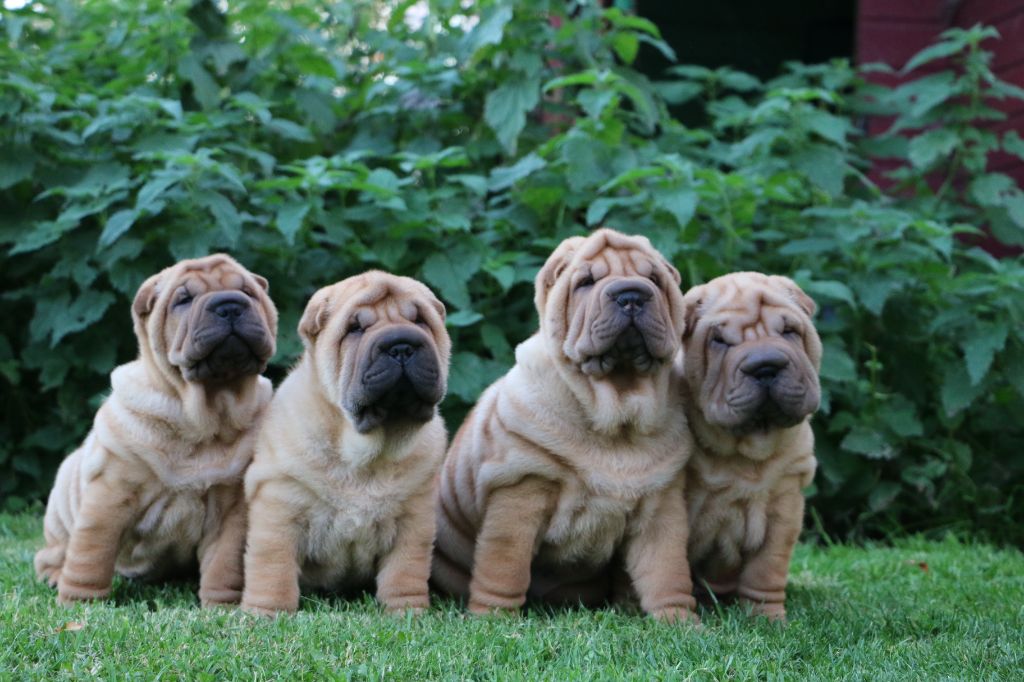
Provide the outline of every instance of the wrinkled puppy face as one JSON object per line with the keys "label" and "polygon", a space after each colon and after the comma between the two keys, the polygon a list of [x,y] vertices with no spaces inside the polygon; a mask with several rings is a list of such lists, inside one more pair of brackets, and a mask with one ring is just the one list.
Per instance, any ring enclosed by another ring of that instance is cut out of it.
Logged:
{"label": "wrinkled puppy face", "polygon": [[373,271],[341,281],[314,294],[300,322],[299,331],[315,363],[317,375],[329,399],[343,409],[359,433],[367,433],[381,426],[424,423],[432,418],[445,393],[451,342],[444,325],[444,307],[426,286],[413,279]]}
{"label": "wrinkled puppy face", "polygon": [[686,294],[687,334],[685,341],[685,373],[706,420],[739,435],[794,426],[818,409],[820,398],[818,374],[821,358],[821,343],[812,322],[816,304],[788,278],[757,273],[734,273],[694,288]]}
{"label": "wrinkled puppy face", "polygon": [[155,358],[162,358],[187,381],[212,385],[224,385],[262,372],[275,351],[277,312],[267,293],[267,280],[250,272],[226,255],[217,254],[203,258],[183,261],[150,278],[139,290],[132,308],[140,343],[148,344]]}
{"label": "wrinkled puppy face", "polygon": [[669,362],[678,349],[684,321],[678,273],[643,237],[628,236],[609,229],[599,229],[589,236],[567,239],[557,248],[538,275],[536,285],[536,301],[542,332],[581,373],[595,379],[636,377],[651,374]]}

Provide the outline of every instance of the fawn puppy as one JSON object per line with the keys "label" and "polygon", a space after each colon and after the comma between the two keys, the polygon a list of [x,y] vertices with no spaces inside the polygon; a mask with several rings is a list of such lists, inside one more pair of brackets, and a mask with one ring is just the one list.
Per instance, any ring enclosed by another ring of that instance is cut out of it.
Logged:
{"label": "fawn puppy", "polygon": [[433,583],[448,593],[467,597],[471,613],[519,608],[528,597],[545,600],[599,602],[607,596],[605,576],[615,554],[620,556],[645,611],[666,620],[696,620],[688,565],[684,467],[690,451],[690,435],[682,418],[681,392],[673,383],[672,360],[680,347],[684,318],[679,273],[643,238],[601,228],[587,237],[568,238],[555,250],[537,275],[535,301],[541,329],[516,349],[516,366],[486,390],[456,435],[442,469],[438,505],[438,545],[433,564]]}
{"label": "fawn puppy", "polygon": [[697,445],[688,464],[686,491],[690,524],[689,557],[696,576],[717,594],[734,594],[752,604],[755,612],[782,621],[789,561],[802,526],[804,501],[801,489],[812,481],[816,463],[813,453],[813,434],[809,421],[820,400],[819,378],[822,346],[811,319],[816,304],[792,281],[783,277],[743,271],[718,278],[690,290],[685,297],[687,327],[682,358],[676,368],[682,377],[687,419]]}
{"label": "fawn puppy", "polygon": [[436,407],[444,396],[451,343],[444,324],[444,307],[425,285],[412,279],[374,271],[347,279],[314,293],[298,326],[306,349],[299,363],[280,386],[270,406],[245,483],[250,517],[245,563],[246,585],[241,606],[248,611],[266,615],[297,610],[301,589],[354,590],[376,585],[376,598],[389,610],[424,609],[429,605],[428,577],[435,532],[434,500],[437,474],[446,446],[446,431]]}
{"label": "fawn puppy", "polygon": [[225,255],[216,255],[180,262],[145,280],[131,307],[140,358],[115,369],[111,376],[112,392],[97,412],[93,426],[83,444],[66,458],[59,469],[43,521],[46,546],[34,556],[38,577],[57,587],[59,602],[107,597],[115,571],[125,576],[154,579],[199,565],[202,605],[238,602],[242,587],[242,557],[245,529],[242,477],[254,450],[255,428],[271,398],[271,383],[260,375],[275,352],[277,312],[267,293],[267,282]]}

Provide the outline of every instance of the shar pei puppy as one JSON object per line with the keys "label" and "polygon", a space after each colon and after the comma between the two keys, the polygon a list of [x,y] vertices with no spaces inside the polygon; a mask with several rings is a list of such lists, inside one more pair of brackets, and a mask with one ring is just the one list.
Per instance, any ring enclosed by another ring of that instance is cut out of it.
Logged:
{"label": "shar pei puppy", "polygon": [[446,431],[436,408],[445,393],[451,343],[445,328],[444,306],[425,285],[413,279],[372,271],[319,290],[311,299],[298,326],[306,352],[277,391],[260,434],[253,463],[246,476],[246,495],[251,509],[245,563],[246,586],[241,606],[249,612],[266,615],[298,609],[301,588],[347,592],[376,586],[376,597],[389,610],[420,610],[429,606],[428,581],[435,530],[434,501],[437,473],[445,451]]}
{"label": "shar pei puppy", "polygon": [[683,358],[677,369],[682,374],[687,418],[696,444],[688,468],[686,492],[690,524],[689,556],[696,578],[716,594],[733,595],[751,603],[755,613],[783,621],[789,559],[802,527],[804,500],[801,490],[811,482],[816,466],[810,417],[818,408],[820,397],[818,373],[823,348],[812,321],[816,304],[789,278],[745,272],[724,276],[690,290],[685,297],[687,321]]}
{"label": "shar pei puppy", "polygon": [[145,281],[133,301],[132,315],[139,348],[139,359],[116,368],[111,375],[112,392],[99,409],[85,442],[61,463],[43,521],[46,546],[34,556],[37,575],[57,587],[60,602],[107,597],[115,571],[123,576],[154,579],[200,568],[200,598],[204,605],[237,602],[241,594],[245,519],[242,479],[253,452],[255,427],[272,397],[271,383],[260,375],[275,351],[277,312],[267,293],[267,282],[224,254],[182,261]]}
{"label": "shar pei puppy", "polygon": [[681,345],[684,317],[679,273],[643,238],[601,228],[588,237],[568,238],[555,250],[537,275],[535,301],[541,329],[516,349],[516,366],[486,390],[456,435],[442,468],[438,505],[438,537],[433,566],[433,583],[442,591],[465,598],[472,613],[517,609],[529,598],[551,602],[600,603],[608,594],[607,574],[614,558],[622,563],[645,611],[665,620],[696,620],[687,556],[687,522],[683,495],[684,467],[691,446],[678,389],[673,383],[672,361]]}

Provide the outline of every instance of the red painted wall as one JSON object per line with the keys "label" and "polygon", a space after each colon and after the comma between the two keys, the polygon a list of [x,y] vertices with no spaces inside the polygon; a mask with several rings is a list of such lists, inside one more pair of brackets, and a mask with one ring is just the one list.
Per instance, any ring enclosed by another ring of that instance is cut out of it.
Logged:
{"label": "red painted wall", "polygon": [[[939,33],[950,27],[969,27],[979,23],[993,25],[999,32],[1002,39],[989,41],[985,47],[994,53],[993,70],[1003,80],[1024,88],[1024,0],[860,0],[858,7],[856,56],[859,63],[883,62],[897,68],[902,67],[909,58],[932,42]],[[991,125],[997,131],[1016,130],[1024,137],[1024,103],[1016,99],[992,103],[1007,114],[1007,120]],[[1024,160],[998,152],[990,157],[990,170],[1003,172],[1013,177],[1024,188]],[[889,124],[885,121],[870,121],[869,132],[884,130]],[[1007,253],[1018,250],[1005,249],[996,244],[986,246],[995,253]]]}

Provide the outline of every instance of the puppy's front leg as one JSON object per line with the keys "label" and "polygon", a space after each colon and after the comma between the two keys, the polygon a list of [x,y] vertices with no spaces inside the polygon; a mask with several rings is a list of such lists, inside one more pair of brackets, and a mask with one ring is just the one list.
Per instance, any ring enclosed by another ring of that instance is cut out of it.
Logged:
{"label": "puppy's front leg", "polygon": [[299,584],[298,541],[299,531],[293,511],[282,499],[268,490],[269,484],[265,484],[250,501],[248,507],[249,525],[244,563],[245,569],[245,585],[240,608],[251,613],[270,616],[282,612],[293,612],[298,609],[300,593]]}
{"label": "puppy's front leg", "polygon": [[487,499],[483,523],[476,541],[470,592],[469,611],[475,614],[484,614],[499,610],[517,609],[524,604],[530,581],[530,568],[542,528],[549,520],[556,497],[553,483],[537,478],[528,478],[514,485],[494,490]]}
{"label": "puppy's front leg", "polygon": [[772,620],[786,621],[785,592],[791,555],[802,528],[804,501],[797,482],[791,488],[770,502],[767,513],[765,542],[745,563],[739,577],[737,593],[740,598],[752,604],[753,614],[764,616]]}
{"label": "puppy's front leg", "polygon": [[631,578],[643,610],[658,619],[673,622],[700,622],[694,610],[696,602],[692,592],[692,583],[687,556],[688,524],[682,480],[675,481],[648,503],[653,506],[641,510],[643,520],[633,535],[627,538],[625,550],[626,569]]}
{"label": "puppy's front leg", "polygon": [[200,574],[199,597],[203,607],[208,607],[239,603],[243,588],[243,560],[245,548],[246,522],[246,506],[241,483],[210,491],[220,497],[218,501],[224,511],[219,527],[213,530],[213,536],[203,541],[204,546],[200,552]]}
{"label": "puppy's front leg", "polygon": [[122,536],[137,512],[137,500],[134,488],[123,481],[114,479],[107,474],[101,474],[86,485],[71,533],[65,558],[58,582],[58,601],[65,604],[80,600],[101,599],[109,595]]}
{"label": "puppy's front leg", "polygon": [[421,611],[429,606],[428,584],[432,550],[436,530],[434,500],[437,482],[435,478],[425,491],[410,500],[403,515],[399,519],[396,539],[390,551],[382,560],[377,577],[377,599],[390,611],[410,610]]}

